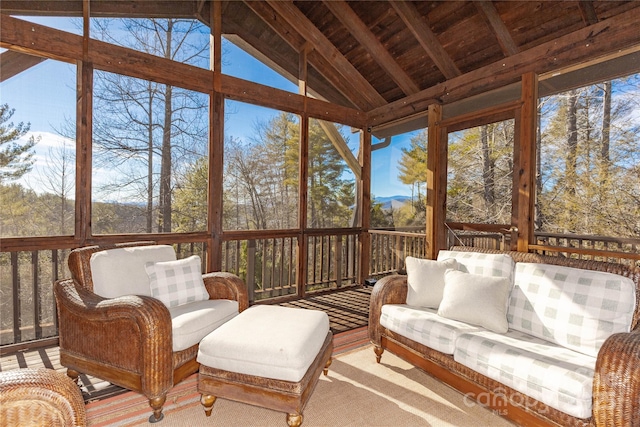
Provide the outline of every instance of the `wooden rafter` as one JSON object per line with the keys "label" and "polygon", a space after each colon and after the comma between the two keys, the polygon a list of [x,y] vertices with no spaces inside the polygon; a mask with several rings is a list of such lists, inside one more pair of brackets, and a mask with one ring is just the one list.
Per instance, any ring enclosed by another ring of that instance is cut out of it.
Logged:
{"label": "wooden rafter", "polygon": [[596,24],[599,20],[593,4],[593,1],[589,0],[580,0],[578,4],[582,18],[586,25],[591,25]]}
{"label": "wooden rafter", "polygon": [[407,95],[415,93],[420,90],[418,86],[411,78],[398,64],[388,51],[364,23],[347,3],[341,0],[337,1],[333,0],[324,0],[325,5],[343,24],[348,29],[352,35],[371,55],[374,60],[378,63],[403,91]]}
{"label": "wooden rafter", "polygon": [[413,4],[403,0],[390,2],[394,9],[410,30],[423,48],[431,58],[444,76],[448,79],[461,75],[460,71],[451,58],[442,46],[433,32],[429,27]]}
{"label": "wooden rafter", "polygon": [[480,1],[475,1],[474,3],[481,15],[488,24],[495,35],[506,57],[517,54],[519,50],[518,46],[517,46],[503,21],[501,19],[492,1],[488,0],[484,0]]}
{"label": "wooden rafter", "polygon": [[266,0],[276,13],[290,25],[311,44],[315,50],[334,66],[343,78],[350,83],[351,89],[354,93],[359,93],[371,108],[379,107],[385,104],[385,100],[375,89],[324,35],[293,3],[273,0]]}
{"label": "wooden rafter", "polygon": [[25,54],[15,51],[8,50],[0,54],[0,83],[46,60],[46,58]]}

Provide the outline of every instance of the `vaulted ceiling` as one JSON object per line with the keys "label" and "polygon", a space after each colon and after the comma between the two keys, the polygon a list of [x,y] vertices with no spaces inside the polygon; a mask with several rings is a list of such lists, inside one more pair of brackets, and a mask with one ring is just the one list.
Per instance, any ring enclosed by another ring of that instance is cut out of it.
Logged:
{"label": "vaulted ceiling", "polygon": [[[383,121],[418,110],[431,102],[447,103],[515,82],[526,71],[546,72],[610,53],[638,52],[640,45],[640,1],[492,1],[488,0],[468,1],[349,1],[335,0],[313,1],[285,1],[281,0],[243,1],[221,1],[223,35],[293,80],[306,75],[308,93],[331,102],[370,113],[374,120]],[[210,0],[105,1],[93,0],[89,3],[91,16],[195,17],[208,24],[212,18]],[[2,13],[81,16],[83,2],[78,0],[36,1],[2,0]]]}

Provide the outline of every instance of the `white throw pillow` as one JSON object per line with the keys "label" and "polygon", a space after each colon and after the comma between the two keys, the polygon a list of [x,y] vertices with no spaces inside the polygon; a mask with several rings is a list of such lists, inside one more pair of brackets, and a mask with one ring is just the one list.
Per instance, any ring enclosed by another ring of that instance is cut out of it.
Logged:
{"label": "white throw pillow", "polygon": [[150,263],[145,263],[145,268],[149,278],[151,292],[151,296],[158,299],[168,307],[174,307],[188,303],[197,301],[201,301],[209,299],[209,295],[204,284],[201,269],[201,261],[199,256],[195,255],[184,259],[174,261]]}
{"label": "white throw pillow", "polygon": [[439,261],[410,257],[406,257],[405,262],[407,273],[408,290],[407,297],[407,304],[415,307],[438,308],[443,296],[443,290],[445,285],[444,276],[446,269],[457,269],[457,263],[455,259],[450,259]]}
{"label": "white throw pillow", "polygon": [[509,278],[492,277],[470,274],[454,270],[447,270],[444,274],[445,284],[442,301],[438,310],[438,315],[451,319],[461,321],[480,326],[497,333],[504,333],[508,332],[507,311],[507,303],[511,287]]}

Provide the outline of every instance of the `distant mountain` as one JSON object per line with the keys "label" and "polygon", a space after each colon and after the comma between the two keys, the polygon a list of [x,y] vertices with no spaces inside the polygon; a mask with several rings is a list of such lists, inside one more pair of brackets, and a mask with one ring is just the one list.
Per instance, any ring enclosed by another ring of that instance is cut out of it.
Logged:
{"label": "distant mountain", "polygon": [[377,203],[381,203],[384,210],[388,210],[392,208],[396,209],[400,207],[406,203],[406,202],[411,200],[411,196],[397,195],[392,196],[380,197],[375,197],[373,201]]}

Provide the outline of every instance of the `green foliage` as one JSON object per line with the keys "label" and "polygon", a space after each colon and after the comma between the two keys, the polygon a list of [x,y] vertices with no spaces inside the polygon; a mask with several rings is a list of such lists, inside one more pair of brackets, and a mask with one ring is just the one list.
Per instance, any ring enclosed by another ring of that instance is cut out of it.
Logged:
{"label": "green foliage", "polygon": [[33,157],[33,149],[38,141],[34,136],[31,136],[27,142],[22,144],[18,143],[17,140],[26,135],[30,128],[30,124],[21,122],[16,125],[12,122],[9,122],[15,111],[14,109],[10,109],[8,104],[2,104],[0,107],[0,184],[9,180],[14,180],[19,178],[30,171],[34,162]]}
{"label": "green foliage", "polygon": [[200,157],[193,165],[189,166],[186,172],[173,192],[174,201],[173,204],[173,224],[175,232],[207,231],[208,181],[208,157]]}

